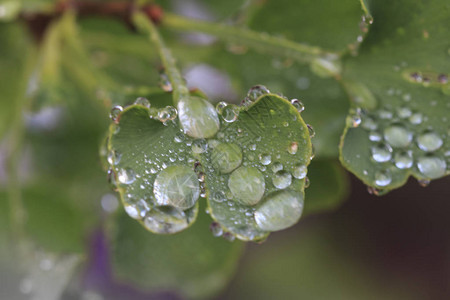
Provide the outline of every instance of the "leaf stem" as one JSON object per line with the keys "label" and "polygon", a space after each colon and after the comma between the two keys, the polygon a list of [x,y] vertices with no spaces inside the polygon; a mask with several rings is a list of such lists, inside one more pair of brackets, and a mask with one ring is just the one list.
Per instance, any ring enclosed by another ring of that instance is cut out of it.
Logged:
{"label": "leaf stem", "polygon": [[326,51],[318,47],[299,43],[280,37],[270,35],[266,33],[261,33],[241,27],[232,26],[224,24],[213,23],[185,18],[174,14],[166,13],[162,20],[162,24],[172,29],[188,31],[196,31],[216,36],[231,43],[247,46],[266,53],[274,55],[278,55],[294,59],[299,62],[306,63],[310,62],[316,58],[329,56],[336,57],[340,54],[336,52]]}
{"label": "leaf stem", "polygon": [[146,15],[140,12],[135,12],[132,19],[135,26],[142,32],[148,34],[155,45],[157,49],[166,73],[170,82],[172,86],[174,104],[177,105],[179,101],[185,99],[189,98],[189,91],[187,87],[185,82],[176,66],[176,62],[171,53],[170,49],[167,48],[159,33],[154,24],[150,21]]}

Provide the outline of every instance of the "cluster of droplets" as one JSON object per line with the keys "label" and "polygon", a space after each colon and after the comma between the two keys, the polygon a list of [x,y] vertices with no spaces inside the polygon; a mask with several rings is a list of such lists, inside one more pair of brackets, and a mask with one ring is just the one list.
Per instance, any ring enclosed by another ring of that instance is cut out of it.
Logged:
{"label": "cluster of droplets", "polygon": [[[303,194],[296,190],[302,180],[306,183],[307,166],[303,164],[295,162],[295,156],[303,145],[300,141],[293,140],[279,153],[274,152],[268,153],[264,146],[262,139],[266,138],[265,134],[253,137],[245,127],[240,128],[239,123],[232,131],[223,130],[213,139],[201,143],[202,147],[197,147],[193,152],[201,154],[207,162],[204,172],[208,174],[213,174],[214,183],[209,186],[210,211],[218,222],[212,223],[210,228],[214,236],[222,236],[229,240],[234,239],[234,235],[243,240],[257,240],[264,237],[267,232],[280,230],[291,226],[297,222],[301,215],[303,206]],[[241,106],[231,105],[221,101],[215,106],[224,127],[239,120],[240,112],[249,107],[262,95],[269,93],[268,89],[263,86],[255,86],[250,89]],[[282,128],[291,126],[288,119],[280,125],[271,126],[275,134],[282,132]],[[297,99],[292,99],[291,104],[300,114],[304,109],[303,104]],[[311,136],[315,134],[310,125],[307,130]],[[297,120],[295,114],[291,114],[292,121]],[[294,159],[286,159],[285,155],[294,157]],[[288,138],[293,138],[291,132]],[[270,114],[277,113],[271,110]]]}
{"label": "cluster of droplets", "polygon": [[[449,163],[449,153],[445,151],[445,139],[443,135],[431,127],[423,126],[427,119],[422,112],[413,110],[405,106],[398,108],[394,111],[388,107],[381,108],[375,111],[370,113],[360,109],[353,109],[347,120],[348,125],[355,127],[361,127],[368,132],[368,137],[371,143],[370,151],[371,159],[378,164],[378,169],[374,175],[374,181],[377,188],[382,189],[387,186],[392,182],[394,173],[400,170],[406,170],[411,169],[419,173],[422,178],[420,181],[421,185],[426,185],[432,179],[438,178],[442,176],[447,172]],[[376,189],[371,188],[370,192],[376,194],[380,192]],[[365,170],[363,175],[367,176],[369,172]],[[409,101],[409,97],[404,101]]]}

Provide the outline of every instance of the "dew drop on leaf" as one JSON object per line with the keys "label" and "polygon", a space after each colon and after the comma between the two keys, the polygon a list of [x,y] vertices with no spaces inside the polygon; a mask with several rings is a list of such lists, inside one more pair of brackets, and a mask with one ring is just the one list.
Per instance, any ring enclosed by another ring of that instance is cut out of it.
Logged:
{"label": "dew drop on leaf", "polygon": [[177,111],[174,107],[170,106],[166,106],[166,107],[161,109],[158,113],[158,119],[162,122],[166,122],[170,120],[174,120],[177,116]]}
{"label": "dew drop on leaf", "polygon": [[302,213],[303,207],[303,194],[289,190],[283,190],[274,192],[265,197],[261,203],[256,209],[254,216],[258,227],[266,231],[278,231],[289,227],[295,224],[299,219]]}
{"label": "dew drop on leaf", "polygon": [[291,103],[296,109],[299,113],[303,112],[305,108],[302,102],[297,99],[293,99],[292,98]]}
{"label": "dew drop on leaf", "polygon": [[140,97],[136,99],[134,103],[136,105],[140,105],[145,107],[150,108],[151,105],[148,99],[144,97]]}
{"label": "dew drop on leaf", "polygon": [[197,154],[203,153],[207,151],[208,147],[208,144],[206,140],[204,139],[198,139],[192,142],[192,151]]}
{"label": "dew drop on leaf", "polygon": [[178,111],[180,123],[184,133],[194,138],[209,138],[215,135],[219,129],[220,125],[217,113],[213,105],[207,100],[197,97],[191,97],[178,103]]}
{"label": "dew drop on leaf", "polygon": [[295,164],[292,174],[293,176],[298,179],[302,179],[306,177],[307,173],[307,168],[306,166],[301,164],[297,164],[296,166]]}
{"label": "dew drop on leaf", "polygon": [[231,173],[228,182],[228,186],[236,201],[242,204],[247,205],[254,205],[260,201],[264,193],[265,189],[265,184],[264,177],[261,172],[257,169],[253,167],[240,167]]}
{"label": "dew drop on leaf", "polygon": [[417,162],[417,167],[422,174],[426,177],[430,179],[433,179],[438,178],[444,175],[446,170],[446,161],[438,157],[428,156],[423,156],[425,157],[420,157]]}
{"label": "dew drop on leaf", "polygon": [[413,134],[403,126],[398,124],[394,124],[384,129],[384,137],[387,142],[393,147],[395,148],[404,147],[408,146],[411,142],[413,138]]}
{"label": "dew drop on leaf", "polygon": [[213,167],[221,173],[225,174],[229,173],[241,165],[242,161],[242,152],[239,146],[235,144],[231,143],[221,143],[215,147],[212,151],[212,155],[211,155]]}
{"label": "dew drop on leaf", "polygon": [[292,179],[292,178],[291,174],[286,171],[282,170],[280,170],[273,175],[272,180],[273,183],[276,188],[280,189],[284,189],[291,185]]}
{"label": "dew drop on leaf", "polygon": [[390,184],[392,180],[392,178],[389,172],[387,171],[380,171],[376,173],[375,174],[375,184],[378,186],[382,187],[386,186]]}
{"label": "dew drop on leaf", "polygon": [[427,152],[431,152],[436,150],[440,148],[443,144],[443,142],[439,135],[434,132],[430,131],[428,131],[423,133],[417,137],[417,144],[420,149]]}
{"label": "dew drop on leaf", "polygon": [[110,117],[113,122],[117,124],[119,120],[120,113],[123,111],[123,107],[121,106],[115,106],[111,109],[110,113]]}
{"label": "dew drop on leaf", "polygon": [[271,162],[271,155],[266,153],[263,153],[259,155],[259,159],[262,165],[269,165]]}
{"label": "dew drop on leaf", "polygon": [[371,148],[372,156],[372,157],[375,161],[380,163],[389,161],[391,159],[392,155],[392,148],[387,144],[381,143]]}
{"label": "dew drop on leaf", "polygon": [[120,183],[125,184],[130,184],[134,182],[136,177],[135,178],[135,173],[132,169],[128,168],[124,168],[126,169],[120,169],[117,174],[117,178]]}
{"label": "dew drop on leaf", "polygon": [[413,163],[413,159],[412,155],[410,151],[401,151],[403,152],[399,152],[394,155],[394,159],[396,167],[400,169],[407,169],[412,167]]}
{"label": "dew drop on leaf", "polygon": [[168,206],[154,207],[146,216],[144,220],[144,226],[149,230],[156,233],[163,234],[170,234],[178,232],[183,230],[189,226],[188,218],[183,210],[174,207]]}
{"label": "dew drop on leaf", "polygon": [[194,206],[200,195],[200,189],[197,176],[194,171],[186,166],[169,166],[158,174],[154,182],[153,191],[156,199],[156,203],[161,206],[171,206],[182,209],[187,209]]}

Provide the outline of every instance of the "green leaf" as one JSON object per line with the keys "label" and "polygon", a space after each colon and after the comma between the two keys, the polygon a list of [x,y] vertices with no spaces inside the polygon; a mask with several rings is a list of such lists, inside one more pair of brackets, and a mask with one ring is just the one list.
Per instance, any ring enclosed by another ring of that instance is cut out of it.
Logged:
{"label": "green leaf", "polygon": [[[108,147],[111,178],[120,194],[126,210],[130,216],[138,220],[149,230],[156,233],[176,233],[189,227],[195,219],[198,211],[198,199],[200,195],[215,198],[209,202],[212,215],[228,233],[243,240],[261,240],[271,231],[279,230],[295,224],[301,213],[303,202],[303,187],[306,174],[296,175],[295,170],[299,167],[308,167],[311,155],[310,133],[296,109],[290,102],[276,95],[268,94],[264,87],[255,87],[250,92],[245,106],[240,107],[221,103],[218,109],[221,119],[221,130],[211,139],[194,139],[184,134],[178,123],[176,112],[173,107],[154,108],[146,101],[128,107],[123,110],[119,106],[113,109],[113,119],[116,123],[111,126]],[[279,210],[263,216],[277,218],[276,213],[280,213],[290,205],[295,213],[291,218],[265,220],[279,223],[265,226],[260,223],[258,228],[251,213],[260,214],[277,203]],[[188,119],[195,127],[204,127],[203,116]],[[242,199],[241,195],[252,193],[251,188],[258,188],[258,193],[250,200]],[[244,178],[248,175],[256,175],[257,185],[245,187],[244,183],[254,184],[253,178]],[[222,199],[218,202],[217,196],[230,194],[233,201]],[[233,218],[240,218],[242,223],[238,226],[231,225]],[[191,96],[191,101],[201,103],[202,99]],[[197,115],[198,110],[191,106],[192,116]],[[268,160],[260,163],[260,159]]]}
{"label": "green leaf", "polygon": [[111,238],[113,242],[112,255],[113,272],[116,278],[131,283],[144,290],[157,291],[171,290],[193,299],[210,298],[225,286],[236,269],[238,260],[242,252],[243,244],[239,242],[232,243],[213,237],[209,229],[211,219],[205,214],[201,214],[195,224],[188,230],[173,236],[152,235],[124,214],[120,214],[114,221],[114,229]]}
{"label": "green leaf", "polygon": [[[212,150],[201,154],[201,161],[205,178],[209,208],[211,215],[224,229],[236,235],[241,240],[262,240],[272,231],[280,230],[295,224],[300,216],[303,204],[303,192],[306,173],[306,168],[309,163],[311,155],[309,132],[296,109],[290,102],[278,96],[269,94],[260,98],[253,104],[238,113],[237,120],[227,124],[225,120],[230,109],[237,109],[226,105],[223,109],[221,129],[215,139],[208,141],[208,148]],[[296,203],[301,203],[300,213],[296,214]],[[304,168],[304,172],[298,173],[300,168]],[[288,206],[292,215],[287,210]]]}
{"label": "green leaf", "polygon": [[332,211],[338,208],[346,199],[349,193],[349,179],[343,168],[336,161],[320,160],[313,160],[308,169],[308,177],[311,183],[309,187],[305,191],[305,206],[304,215],[308,215],[325,212]]}
{"label": "green leaf", "polygon": [[[450,25],[450,14],[447,1],[398,1],[394,3],[387,1],[368,1],[368,7],[374,18],[373,26],[361,48],[360,56],[346,59],[343,81],[354,101],[354,107],[351,112],[341,147],[341,163],[368,185],[385,191],[402,186],[410,175],[424,182],[450,174],[450,152],[449,125],[450,105],[448,91],[448,78],[450,71],[449,44],[444,42],[448,37],[448,29]],[[367,98],[376,99],[376,104],[367,106]],[[357,107],[367,108],[361,111]],[[357,88],[352,84],[357,82]]]}
{"label": "green leaf", "polygon": [[272,34],[279,34],[291,40],[321,47],[329,50],[340,51],[345,51],[348,45],[354,43],[361,32],[358,25],[361,21],[362,12],[360,3],[356,0],[345,0],[341,1],[325,0],[315,1],[307,0],[297,1],[294,3],[290,0],[269,0],[258,4],[261,8],[255,12],[249,23],[249,27],[258,31],[263,31]]}

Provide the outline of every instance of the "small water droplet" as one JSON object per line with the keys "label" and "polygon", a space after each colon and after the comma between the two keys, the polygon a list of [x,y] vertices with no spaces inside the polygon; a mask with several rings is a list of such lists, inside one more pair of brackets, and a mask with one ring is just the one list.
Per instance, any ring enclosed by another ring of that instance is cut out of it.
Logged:
{"label": "small water droplet", "polygon": [[292,179],[292,178],[291,174],[286,171],[282,170],[280,170],[273,175],[272,180],[273,183],[276,188],[281,189],[287,188],[287,187],[291,185]]}
{"label": "small water droplet", "polygon": [[431,182],[431,180],[425,179],[419,179],[418,181],[419,185],[423,187],[427,187]]}
{"label": "small water droplet", "polygon": [[158,119],[162,122],[166,122],[170,120],[174,120],[177,116],[177,109],[171,106],[166,106],[165,108],[161,109],[158,113]]}
{"label": "small water droplet", "polygon": [[443,142],[439,135],[434,132],[430,131],[426,131],[417,137],[417,144],[420,149],[427,152],[431,152],[436,150],[440,148],[443,144]]}
{"label": "small water droplet", "polygon": [[242,152],[239,146],[235,144],[231,143],[221,143],[215,147],[212,151],[211,158],[213,167],[221,173],[225,174],[229,173],[241,165],[242,161]]}
{"label": "small water droplet", "polygon": [[227,200],[227,198],[225,194],[225,192],[221,191],[216,191],[212,193],[211,194],[210,199],[216,202],[223,202]]}
{"label": "small water droplet", "polygon": [[158,174],[155,180],[153,190],[156,200],[156,204],[164,206],[168,205],[182,209],[187,209],[194,206],[200,195],[200,189],[197,176],[191,169],[185,166],[169,166]]}
{"label": "small water droplet", "polygon": [[373,131],[369,133],[369,140],[374,142],[378,142],[382,140],[382,135],[379,133],[375,131]]}
{"label": "small water droplet", "polygon": [[365,117],[362,122],[362,127],[368,130],[376,130],[378,127],[377,123],[375,122],[373,118],[369,117]]}
{"label": "small water droplet", "polygon": [[222,236],[223,232],[223,230],[219,223],[215,222],[212,222],[210,226],[210,231],[211,231],[213,236],[215,237],[219,237]]}
{"label": "small water droplet", "polygon": [[135,173],[132,169],[128,168],[124,168],[126,169],[121,169],[118,171],[117,178],[120,183],[125,184],[130,184],[134,182],[136,177],[135,178]]}
{"label": "small water droplet", "polygon": [[281,163],[277,162],[275,162],[272,166],[272,171],[275,173],[283,169],[283,165]]}
{"label": "small water droplet", "polygon": [[293,176],[298,179],[302,179],[306,177],[307,173],[307,168],[306,166],[301,164],[297,164],[296,166],[295,164],[292,174]]}
{"label": "small water droplet", "polygon": [[416,113],[412,114],[409,118],[410,123],[414,124],[415,125],[421,124],[422,122],[422,114],[420,113]]}
{"label": "small water droplet", "polygon": [[235,239],[235,235],[230,232],[226,232],[224,233],[223,233],[222,237],[226,240],[230,242],[233,242]]}
{"label": "small water droplet", "polygon": [[159,84],[162,89],[166,92],[171,92],[172,90],[172,85],[166,73],[162,70],[159,75],[160,75],[160,79]]}
{"label": "small water droplet", "polygon": [[393,115],[391,111],[383,109],[380,109],[378,112],[378,116],[382,119],[392,119]]}
{"label": "small water droplet", "polygon": [[413,138],[413,134],[409,131],[403,126],[399,124],[394,124],[384,129],[384,137],[387,142],[393,147],[404,147],[408,146],[411,142]]}
{"label": "small water droplet", "polygon": [[141,105],[145,107],[150,108],[151,105],[148,99],[144,97],[140,97],[136,99],[134,103],[136,105]]}
{"label": "small water droplet", "polygon": [[112,108],[110,114],[110,118],[114,123],[118,124],[119,122],[120,117],[120,113],[123,111],[123,107],[118,105]]}
{"label": "small water droplet", "polygon": [[192,142],[192,151],[197,154],[200,154],[206,152],[208,148],[208,144],[206,140],[204,139],[198,139]]}
{"label": "small water droplet", "polygon": [[221,115],[225,122],[231,123],[237,120],[238,116],[238,110],[236,106],[232,105],[228,105],[224,107],[223,107],[219,114]]}
{"label": "small water droplet", "polygon": [[446,161],[438,157],[428,156],[424,156],[426,157],[420,157],[417,161],[417,167],[421,173],[425,176],[430,179],[433,179],[438,178],[444,175],[446,170]]}
{"label": "small water droplet", "polygon": [[287,151],[291,154],[296,154],[298,150],[298,142],[291,142],[289,146],[288,147]]}
{"label": "small water droplet", "polygon": [[395,154],[394,159],[396,167],[400,169],[406,169],[411,168],[413,164],[413,160],[412,153],[409,151],[402,151],[404,152],[399,152]]}
{"label": "small water droplet", "polygon": [[382,187],[386,186],[390,184],[392,180],[392,178],[389,172],[387,170],[385,171],[380,171],[375,173],[375,184],[378,186]]}
{"label": "small water droplet", "polygon": [[403,118],[408,118],[412,115],[412,111],[407,107],[401,107],[397,109],[397,113],[400,118],[405,119]]}
{"label": "small water droplet", "polygon": [[303,112],[305,108],[302,102],[297,99],[293,99],[292,98],[291,103],[299,113]]}
{"label": "small water droplet", "polygon": [[253,167],[240,167],[235,170],[231,174],[229,178],[228,185],[233,195],[235,200],[240,203],[246,205],[254,205],[260,201],[264,193],[265,189],[265,184],[264,177],[259,170]]}
{"label": "small water droplet", "polygon": [[303,210],[303,194],[289,190],[284,190],[280,191],[277,191],[270,194],[266,197],[257,208],[254,215],[258,227],[266,231],[278,231],[289,227],[298,222]]}
{"label": "small water droplet", "polygon": [[392,148],[387,144],[381,143],[371,148],[372,156],[373,159],[377,162],[386,162],[390,160],[392,156]]}
{"label": "small water droplet", "polygon": [[270,92],[264,85],[256,85],[249,89],[249,90],[247,94],[247,98],[249,99],[251,103],[255,102],[260,96],[267,94],[271,93]]}
{"label": "small water droplet", "polygon": [[269,165],[271,162],[271,155],[263,153],[259,155],[259,159],[261,163],[261,164],[265,165]]}
{"label": "small water droplet", "polygon": [[115,165],[119,164],[120,160],[122,156],[123,155],[119,152],[114,150],[109,151],[109,152],[107,156],[107,160],[110,165]]}
{"label": "small water droplet", "polygon": [[186,137],[185,136],[184,134],[180,132],[181,133],[177,133],[174,138],[174,140],[176,143],[180,143],[184,141]]}
{"label": "small water droplet", "polygon": [[315,132],[312,126],[308,124],[306,124],[309,132],[310,138],[313,138],[315,136]]}

